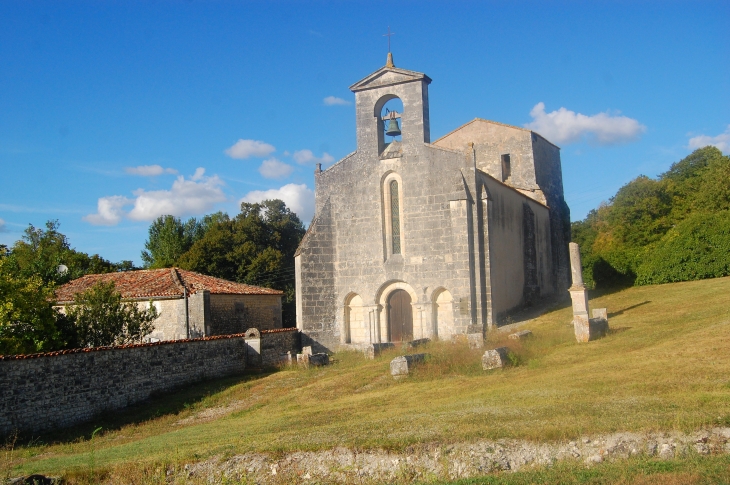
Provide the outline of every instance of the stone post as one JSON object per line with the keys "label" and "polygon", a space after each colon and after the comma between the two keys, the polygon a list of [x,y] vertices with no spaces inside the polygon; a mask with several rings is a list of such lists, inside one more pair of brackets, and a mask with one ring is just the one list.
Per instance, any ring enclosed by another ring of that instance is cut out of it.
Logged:
{"label": "stone post", "polygon": [[590,321],[588,311],[588,296],[582,278],[582,268],[578,243],[569,243],[572,280],[572,285],[569,289],[572,301],[573,315],[573,324],[577,341],[582,342],[587,342],[590,338]]}

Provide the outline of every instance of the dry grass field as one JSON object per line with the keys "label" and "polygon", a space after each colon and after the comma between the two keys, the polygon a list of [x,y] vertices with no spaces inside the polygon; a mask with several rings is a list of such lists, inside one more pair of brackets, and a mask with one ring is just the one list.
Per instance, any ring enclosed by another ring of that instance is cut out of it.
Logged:
{"label": "dry grass field", "polygon": [[[470,350],[465,343],[433,342],[422,349],[432,357],[405,380],[395,381],[389,376],[389,361],[403,352],[397,349],[371,361],[354,352],[337,353],[328,368],[286,368],[198,385],[81,427],[42,437],[22,437],[6,445],[0,466],[0,478],[37,472],[52,475],[64,475],[72,482],[162,483],[176,481],[160,472],[214,456],[230,456],[250,451],[326,450],[337,446],[399,450],[422,443],[451,443],[482,439],[516,438],[539,441],[563,440],[619,431],[695,430],[718,425],[730,426],[730,278],[635,288],[592,298],[591,307],[607,307],[612,331],[605,339],[578,345],[572,334],[570,307],[561,306],[519,327],[532,330],[534,338],[521,342],[507,340],[504,331],[491,333],[489,346],[509,345],[514,353],[517,366],[494,372],[481,371],[480,350]],[[674,462],[634,459],[587,469],[576,463],[458,483],[635,483],[639,484],[718,483],[730,480],[730,462],[726,456],[690,457]],[[98,427],[102,429],[91,440],[91,432]]]}

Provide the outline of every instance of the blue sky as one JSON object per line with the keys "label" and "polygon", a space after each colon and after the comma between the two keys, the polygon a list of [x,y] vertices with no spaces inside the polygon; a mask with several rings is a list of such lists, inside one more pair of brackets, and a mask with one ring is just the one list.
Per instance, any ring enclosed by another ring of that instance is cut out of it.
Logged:
{"label": "blue sky", "polygon": [[138,264],[151,219],[168,211],[187,218],[221,210],[235,215],[240,201],[280,195],[309,223],[315,162],[330,164],[355,150],[354,97],[347,87],[382,66],[387,52],[386,29],[391,26],[395,66],[427,73],[433,80],[430,90],[432,140],[477,117],[535,129],[561,147],[566,199],[576,221],[640,173],[655,176],[702,144],[715,144],[728,153],[730,140],[730,2],[674,1],[648,2],[428,2],[362,2],[106,1],[52,2],[4,0],[0,6],[0,241],[12,245],[29,223],[39,226],[55,218],[75,248],[113,260],[132,259]]}

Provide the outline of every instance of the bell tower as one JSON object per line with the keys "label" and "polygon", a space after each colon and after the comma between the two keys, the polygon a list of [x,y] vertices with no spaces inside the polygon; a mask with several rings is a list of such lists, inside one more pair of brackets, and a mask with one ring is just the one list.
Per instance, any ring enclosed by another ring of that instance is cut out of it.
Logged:
{"label": "bell tower", "polygon": [[[389,51],[386,65],[358,82],[349,87],[355,94],[357,142],[359,152],[378,156],[385,148],[385,128],[393,129],[392,123],[399,121],[403,146],[425,143],[430,143],[430,135],[428,89],[431,79],[423,73],[395,68],[392,55]],[[384,120],[381,113],[385,103],[395,98],[400,99],[403,105],[403,112]]]}

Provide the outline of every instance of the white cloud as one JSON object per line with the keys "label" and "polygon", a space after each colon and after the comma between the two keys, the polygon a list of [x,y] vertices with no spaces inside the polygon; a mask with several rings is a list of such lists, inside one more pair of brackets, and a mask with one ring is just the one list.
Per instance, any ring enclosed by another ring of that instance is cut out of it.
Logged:
{"label": "white cloud", "polygon": [[704,147],[709,145],[714,146],[721,150],[724,153],[730,153],[730,124],[723,133],[713,137],[705,135],[700,135],[690,138],[688,145],[690,149],[695,149]]}
{"label": "white cloud", "polygon": [[225,150],[225,154],[234,159],[246,159],[252,156],[257,157],[265,157],[276,151],[275,147],[262,141],[244,139],[240,139],[233,145]]}
{"label": "white cloud", "polygon": [[[103,197],[99,199],[97,213],[87,215],[82,219],[94,225],[116,225],[124,218],[142,221],[150,221],[162,215],[170,214],[176,216],[199,214],[209,211],[216,203],[225,201],[226,197],[221,188],[224,182],[217,176],[206,177],[204,168],[198,168],[193,176],[186,180],[183,176],[178,176],[170,190],[147,191],[140,189],[133,192],[135,198],[129,198],[122,196],[115,196]],[[131,211],[125,212],[124,207],[132,205]]]}
{"label": "white cloud", "polygon": [[275,158],[264,160],[259,168],[259,173],[264,177],[270,179],[279,179],[284,178],[290,175],[294,169],[292,166],[282,162]]}
{"label": "white cloud", "polygon": [[141,165],[143,166],[131,167],[125,167],[125,172],[132,175],[147,176],[155,176],[163,174],[176,174],[179,172],[177,170],[170,168],[164,168],[159,165]]}
{"label": "white cloud", "polygon": [[0,232],[4,232],[7,230],[6,226],[6,222],[2,219],[0,219]]}
{"label": "white cloud", "polygon": [[601,113],[589,116],[563,108],[546,114],[544,102],[539,102],[530,112],[533,121],[523,126],[537,132],[552,142],[566,144],[577,142],[584,138],[602,145],[618,144],[633,141],[646,131],[646,127],[634,119],[624,116]]}
{"label": "white cloud", "polygon": [[103,197],[98,199],[97,208],[97,213],[88,215],[82,218],[93,225],[117,225],[124,216],[124,206],[131,204],[134,200],[121,196],[110,196],[108,197]]}
{"label": "white cloud", "polygon": [[272,189],[263,191],[259,190],[250,192],[243,197],[240,202],[246,202],[253,203],[271,199],[279,199],[285,202],[288,208],[297,214],[305,225],[313,218],[314,212],[314,192],[304,184],[288,184],[278,189]]}
{"label": "white cloud", "polygon": [[350,105],[351,103],[350,101],[340,98],[333,96],[326,96],[323,101],[325,105],[329,106],[340,105]]}
{"label": "white cloud", "polygon": [[302,164],[319,163],[328,164],[334,162],[334,158],[326,152],[323,154],[321,158],[316,157],[311,150],[305,149],[303,150],[296,151],[292,154],[294,159],[297,163]]}

